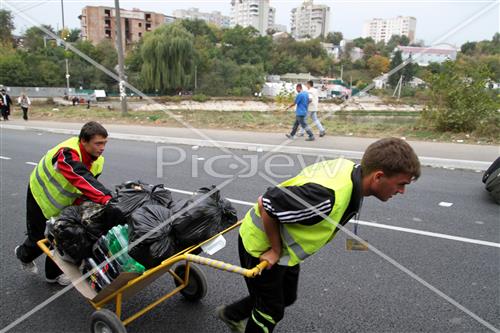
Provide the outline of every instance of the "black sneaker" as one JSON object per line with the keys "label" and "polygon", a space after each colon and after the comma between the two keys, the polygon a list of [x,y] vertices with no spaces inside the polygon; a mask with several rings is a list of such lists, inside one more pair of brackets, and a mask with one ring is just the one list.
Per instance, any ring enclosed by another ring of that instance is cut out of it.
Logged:
{"label": "black sneaker", "polygon": [[326,131],[321,131],[319,135],[321,137],[325,136],[326,135]]}
{"label": "black sneaker", "polygon": [[315,139],[315,137],[313,136],[306,138],[305,141],[314,141]]}
{"label": "black sneaker", "polygon": [[296,137],[290,134],[286,134],[286,137],[291,140],[294,140],[295,138]]}
{"label": "black sneaker", "polygon": [[231,332],[239,333],[243,333],[245,330],[245,326],[244,321],[237,321],[231,320],[225,316],[224,312],[226,307],[227,306],[220,306],[216,308],[216,314],[219,319],[225,323],[227,327],[231,330]]}

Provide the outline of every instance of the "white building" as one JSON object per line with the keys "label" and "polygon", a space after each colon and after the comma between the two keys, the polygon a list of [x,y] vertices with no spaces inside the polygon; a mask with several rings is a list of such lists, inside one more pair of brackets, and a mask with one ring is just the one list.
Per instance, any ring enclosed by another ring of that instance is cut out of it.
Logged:
{"label": "white building", "polygon": [[371,37],[375,42],[384,41],[386,44],[390,39],[392,35],[407,36],[412,44],[415,40],[416,26],[416,18],[408,16],[398,16],[398,17],[386,19],[376,18],[365,21],[362,38]]}
{"label": "white building", "polygon": [[314,5],[312,0],[306,0],[298,7],[291,10],[291,33],[294,38],[298,39],[324,37],[328,34],[329,29],[330,7],[325,5]]}
{"label": "white building", "polygon": [[213,24],[222,28],[230,28],[230,22],[231,18],[228,16],[222,15],[222,13],[218,11],[213,11],[210,13],[204,12],[200,12],[198,8],[190,8],[186,10],[182,9],[174,10],[172,14],[174,17],[182,19],[190,19],[194,20],[197,19],[205,21],[208,23]]}
{"label": "white building", "polygon": [[239,25],[243,27],[251,26],[257,29],[262,36],[266,35],[268,28],[274,27],[275,14],[276,10],[272,7],[270,7],[269,0],[231,0],[231,26]]}
{"label": "white building", "polygon": [[457,52],[457,48],[452,45],[448,44],[441,44],[436,46],[428,47],[422,47],[400,46],[396,47],[394,51],[401,51],[401,55],[403,60],[405,60],[411,57],[413,62],[418,64],[420,66],[428,66],[430,62],[442,63],[448,60],[456,61]]}

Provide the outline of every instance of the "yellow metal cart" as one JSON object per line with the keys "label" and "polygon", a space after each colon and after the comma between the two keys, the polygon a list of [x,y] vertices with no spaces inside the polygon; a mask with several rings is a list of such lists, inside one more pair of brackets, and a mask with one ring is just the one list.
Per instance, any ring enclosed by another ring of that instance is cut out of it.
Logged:
{"label": "yellow metal cart", "polygon": [[[251,278],[260,274],[267,265],[265,261],[251,269],[247,269],[220,261],[196,255],[191,253],[203,245],[228,232],[240,226],[242,222],[239,222],[211,238],[197,245],[188,248],[165,260],[159,265],[146,271],[142,274],[123,272],[110,284],[98,293],[89,286],[76,266],[61,259],[56,251],[49,249],[50,244],[47,239],[39,241],[38,245],[48,257],[52,259],[71,280],[76,289],[85,297],[96,310],[91,317],[91,333],[126,333],[125,326],[177,293],[181,293],[187,300],[194,301],[201,300],[207,293],[207,279],[203,273],[194,263],[209,266],[221,270],[239,274]],[[131,297],[148,286],[167,272],[173,277],[176,288],[165,294],[139,311],[127,318],[122,319],[122,311],[123,301]],[[105,308],[106,304],[115,303],[115,312]]]}

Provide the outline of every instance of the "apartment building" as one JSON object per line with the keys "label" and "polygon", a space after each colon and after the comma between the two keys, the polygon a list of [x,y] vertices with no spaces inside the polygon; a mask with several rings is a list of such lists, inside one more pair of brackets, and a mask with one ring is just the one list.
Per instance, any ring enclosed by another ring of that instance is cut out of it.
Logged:
{"label": "apartment building", "polygon": [[326,5],[315,5],[312,0],[306,0],[298,7],[291,10],[291,34],[296,39],[316,38],[321,36],[325,38],[328,33],[329,29],[330,11],[330,7]]}
{"label": "apartment building", "polygon": [[[115,27],[116,21],[116,13],[115,8],[111,7],[97,6],[87,6],[82,9],[82,13],[79,17],[81,24],[81,31],[82,39],[91,41],[95,45],[104,40],[108,39],[114,42],[116,41],[116,31]],[[121,9],[120,14],[121,20],[122,40],[124,47],[139,41],[147,31],[151,31],[163,24],[172,22],[175,18],[159,13],[143,11],[138,9],[128,10]]]}
{"label": "apartment building", "polygon": [[392,35],[407,36],[412,44],[415,40],[416,30],[416,18],[409,16],[398,16],[398,17],[386,19],[376,18],[366,21],[363,30],[363,38],[371,37],[375,42],[384,41],[386,44],[390,39]]}
{"label": "apartment building", "polygon": [[203,20],[208,23],[213,24],[219,27],[224,28],[229,28],[231,23],[231,17],[229,16],[222,15],[222,13],[218,11],[213,11],[209,13],[205,12],[200,12],[198,8],[190,8],[186,10],[184,9],[174,10],[171,15],[180,19],[196,19]]}
{"label": "apartment building", "polygon": [[245,27],[251,26],[257,29],[261,35],[266,35],[268,29],[274,27],[276,9],[272,7],[271,8],[269,0],[231,0],[231,27],[238,25]]}

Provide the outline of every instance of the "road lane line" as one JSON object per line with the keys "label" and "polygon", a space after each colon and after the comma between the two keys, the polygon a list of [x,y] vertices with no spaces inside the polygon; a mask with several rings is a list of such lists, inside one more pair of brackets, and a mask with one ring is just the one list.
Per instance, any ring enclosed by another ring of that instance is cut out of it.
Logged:
{"label": "road lane line", "polygon": [[[365,221],[360,221],[352,220],[352,222],[367,226],[384,229],[416,234],[426,236],[437,238],[452,240],[461,242],[493,247],[500,248],[500,243],[498,243],[456,236],[444,234],[415,229],[394,226],[371,222]],[[256,203],[228,198],[226,199],[233,203],[249,206],[252,206]],[[194,192],[175,189],[171,188],[166,188],[172,192],[183,194],[192,195]]]}
{"label": "road lane line", "polygon": [[39,163],[31,162],[25,162],[25,164],[30,165],[37,166],[38,164]]}
{"label": "road lane line", "polygon": [[7,160],[11,160],[11,158],[9,157],[4,156],[0,156],[0,159]]}

